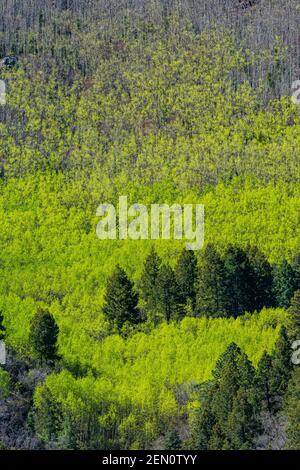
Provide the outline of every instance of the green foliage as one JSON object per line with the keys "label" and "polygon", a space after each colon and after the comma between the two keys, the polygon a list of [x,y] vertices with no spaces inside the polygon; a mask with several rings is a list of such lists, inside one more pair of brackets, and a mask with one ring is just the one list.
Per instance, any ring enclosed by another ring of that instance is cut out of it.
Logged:
{"label": "green foliage", "polygon": [[33,355],[42,363],[50,364],[55,362],[58,357],[57,350],[57,340],[59,329],[57,325],[53,316],[46,310],[39,310],[33,319],[31,326],[29,338],[29,343],[32,349]]}
{"label": "green foliage", "polygon": [[[134,25],[134,20],[103,34],[110,22],[81,18],[80,27],[64,12],[63,17],[55,15],[44,32],[42,42],[37,31],[30,32],[30,47],[34,52],[21,58],[19,69],[4,71],[4,79],[9,80],[9,92],[7,98],[9,109],[1,125],[0,151],[3,156],[1,172],[5,178],[35,174],[37,170],[63,173],[75,178],[81,171],[89,177],[96,174],[103,180],[119,178],[124,182],[135,181],[140,185],[148,186],[168,180],[182,192],[195,188],[205,189],[223,181],[227,185],[237,176],[246,179],[249,175],[258,179],[263,183],[284,181],[289,184],[299,181],[297,174],[298,164],[296,148],[299,143],[299,110],[288,97],[281,97],[262,79],[253,87],[254,75],[258,77],[278,62],[278,53],[282,62],[281,45],[277,45],[277,52],[258,48],[251,53],[232,32],[232,28],[212,29],[197,35],[184,18],[174,16],[170,22],[154,20],[153,29],[144,24]],[[37,43],[39,53],[39,40],[44,44],[43,60],[32,45]],[[166,24],[172,25],[172,35],[167,35]],[[253,66],[258,66],[259,72],[253,75]],[[27,44],[28,36],[22,39]],[[278,98],[270,101],[270,96]]]}
{"label": "green foliage", "polygon": [[237,316],[246,312],[260,311],[263,306],[271,306],[273,303],[272,290],[273,282],[271,265],[257,247],[252,247],[248,246],[243,249],[236,246],[229,246],[222,258],[213,245],[208,244],[205,249],[201,254],[199,271],[197,285],[197,311],[198,315],[214,316]]}
{"label": "green foliage", "polygon": [[37,389],[36,394],[37,396],[36,405],[38,409],[38,413],[36,413],[35,420],[35,429],[38,437],[45,442],[50,442],[56,439],[58,435],[59,431],[61,427],[61,411],[59,405],[50,390],[47,386],[40,388],[41,390]]}
{"label": "green foliage", "polygon": [[[106,383],[100,380],[97,385],[95,381],[88,377],[76,380],[69,372],[63,372],[58,376],[49,376],[46,381],[45,385],[38,385],[35,394],[35,402],[36,430],[39,437],[48,444],[50,436],[58,444],[60,448],[71,449],[82,449],[105,448],[105,442],[103,442],[104,424],[99,426],[99,418],[106,408],[109,401],[108,395],[103,396],[101,390]],[[111,400],[114,392],[110,389]]]}
{"label": "green foliage", "polygon": [[[197,384],[203,384],[213,378],[212,373],[218,358],[231,342],[236,342],[256,367],[265,349],[272,353],[282,322],[286,322],[286,313],[282,310],[273,310],[267,309],[256,315],[234,318],[185,318],[179,322],[162,323],[148,332],[137,331],[126,338],[119,335],[108,336],[104,340],[91,343],[88,349],[83,349],[78,359],[82,365],[87,363],[88,357],[95,376],[76,377],[65,371],[47,376],[45,382],[62,413],[61,424],[57,437],[58,446],[69,446],[68,442],[75,441],[77,448],[108,448],[118,445],[122,448],[146,448],[169,428],[175,416],[184,420],[187,416],[192,416],[199,405]],[[41,395],[44,385],[39,385],[35,395],[35,406],[43,421],[43,402]],[[247,366],[246,373],[239,373],[239,382],[248,383],[247,374],[252,375],[252,367]],[[186,398],[182,401],[179,394],[180,389],[185,390]],[[67,358],[74,359],[71,348]],[[245,361],[241,355],[239,361],[242,365]],[[80,429],[85,429],[84,434],[80,433]],[[40,436],[43,430],[39,429]]]}
{"label": "green foliage", "polygon": [[297,275],[295,271],[291,265],[284,259],[280,264],[275,266],[274,271],[274,293],[277,306],[282,307],[288,307],[293,294],[297,288]]}
{"label": "green foliage", "polygon": [[254,442],[254,438],[259,429],[259,424],[257,414],[259,410],[254,383],[255,371],[251,363],[246,356],[235,343],[231,343],[218,360],[214,373],[214,378],[205,400],[197,414],[194,424],[193,435],[194,443],[197,449],[208,450],[226,450],[249,449],[253,448]]}
{"label": "green foliage", "polygon": [[226,445],[225,443],[225,448],[239,450],[253,449],[254,443],[254,436],[259,432],[259,424],[257,416],[257,410],[254,410],[250,400],[249,399],[249,391],[243,388],[242,388],[237,391],[235,399],[233,403],[232,409],[228,417],[228,436]]}
{"label": "green foliage", "polygon": [[240,248],[235,246],[230,246],[226,252],[224,258],[224,263],[226,274],[229,300],[228,311],[230,315],[237,316],[246,312],[253,312],[255,309],[254,298],[255,300],[254,272],[249,260],[245,251]]}
{"label": "green foliage", "polygon": [[294,338],[296,340],[300,338],[300,290],[297,290],[294,294],[291,300],[290,305],[290,306],[287,311],[289,316],[290,323],[289,326],[289,330],[290,336]]}
{"label": "green foliage", "polygon": [[268,410],[270,412],[272,408],[272,400],[273,398],[271,380],[272,382],[272,357],[268,354],[265,351],[260,361],[259,362],[257,370],[256,379],[258,390],[260,394],[261,400],[265,403]]}
{"label": "green foliage", "polygon": [[292,354],[291,346],[290,341],[287,335],[286,327],[281,327],[280,333],[276,343],[275,349],[272,358],[272,365],[270,381],[270,388],[272,395],[283,396],[286,391],[293,367],[291,360]]}
{"label": "green foliage", "polygon": [[140,314],[137,307],[138,301],[138,296],[134,289],[134,284],[130,281],[125,272],[121,267],[117,265],[113,274],[108,280],[105,293],[103,311],[107,318],[120,330],[126,322],[136,324],[141,321]]}
{"label": "green foliage", "polygon": [[273,297],[273,291],[272,293],[273,283],[272,268],[265,255],[256,247],[247,247],[246,252],[248,258],[250,262],[251,267],[253,271],[253,284],[252,288],[253,296],[253,304],[256,310],[259,311],[263,308],[263,306],[269,307],[274,304]]}
{"label": "green foliage", "polygon": [[[27,354],[30,322],[37,308],[48,308],[55,316],[61,332],[59,339],[60,353],[68,355],[71,348],[75,359],[83,350],[88,358],[95,337],[104,337],[107,333],[107,325],[104,317],[101,313],[106,282],[118,262],[123,267],[137,285],[141,276],[142,267],[150,248],[154,246],[160,257],[166,259],[174,266],[182,247],[182,242],[171,240],[148,241],[118,240],[99,241],[95,234],[97,219],[94,214],[99,201],[107,200],[114,201],[115,195],[109,185],[101,186],[95,179],[68,181],[64,176],[47,175],[2,183],[0,190],[0,236],[2,249],[0,257],[2,273],[0,280],[0,308],[5,320],[7,344],[23,354]],[[193,200],[204,203],[206,214],[205,236],[208,244],[213,241],[217,249],[223,254],[229,241],[242,247],[256,243],[259,249],[265,253],[270,261],[277,262],[283,257],[291,259],[296,255],[298,243],[297,227],[298,207],[297,190],[291,186],[271,184],[264,188],[250,184],[243,186],[240,181],[226,187],[222,183],[216,189],[201,197],[195,193],[179,198],[174,189],[170,189],[168,200],[182,202]],[[146,205],[163,198],[165,188],[157,186],[148,191],[144,187],[138,191],[132,189],[131,202],[145,198]]]}
{"label": "green foliage", "polygon": [[178,315],[179,297],[178,285],[176,280],[175,273],[169,265],[163,264],[161,267],[157,277],[156,290],[158,309],[162,314],[166,321],[168,322],[172,319],[176,319]]}
{"label": "green foliage", "polygon": [[201,254],[200,264],[196,286],[196,311],[199,316],[203,316],[220,317],[228,315],[229,300],[228,295],[228,287],[225,267],[223,260],[212,244],[208,244],[205,249]]}
{"label": "green foliage", "polygon": [[293,367],[291,360],[292,356],[292,351],[289,339],[285,327],[281,327],[275,348],[271,355],[266,352],[265,351],[258,365],[256,377],[256,383],[259,396],[269,413],[276,413],[280,408],[282,404],[282,399],[287,389],[290,378],[291,378]]}
{"label": "green foliage", "polygon": [[197,260],[193,251],[188,250],[184,249],[181,253],[176,266],[175,273],[178,289],[178,295],[180,304],[184,305],[190,308],[193,313],[195,307],[196,299],[195,284],[197,276]]}
{"label": "green foliage", "polygon": [[139,285],[141,296],[145,303],[147,312],[151,312],[156,308],[157,304],[157,295],[156,291],[157,287],[157,278],[160,270],[161,260],[155,251],[154,247],[152,247],[149,254],[145,260],[140,282]]}
{"label": "green foliage", "polygon": [[[143,1],[135,15],[136,5],[93,2],[44,2],[34,0],[17,16],[11,0],[0,18],[0,54],[18,54],[18,67],[1,69],[1,78],[7,82],[7,103],[0,112],[0,340],[4,334],[7,345],[23,356],[30,355],[30,344],[37,359],[52,363],[59,351],[65,367],[80,374],[78,378],[66,371],[48,376],[45,385],[38,385],[35,396],[37,433],[43,440],[65,448],[145,448],[168,429],[171,417],[184,420],[198,405],[197,386],[211,380],[215,362],[231,341],[237,343],[256,367],[264,350],[271,355],[280,325],[286,322],[286,312],[265,307],[287,307],[295,290],[299,288],[299,266],[292,265],[299,252],[299,177],[300,109],[290,101],[290,78],[297,69],[300,57],[295,52],[299,27],[298,15],[289,15],[287,20],[275,1],[276,15],[265,14],[268,2],[246,12],[228,2],[204,2],[200,8],[185,9],[184,2]],[[203,203],[205,208],[205,251],[199,255],[199,273],[194,291],[196,261],[192,252],[183,251],[183,240],[99,240],[96,236],[96,207],[104,201],[117,205],[119,195],[127,193],[130,203]],[[220,368],[207,389],[207,405],[201,410],[202,429],[197,431],[197,448],[251,448],[256,425],[255,404],[244,391],[254,373],[245,356],[236,348]],[[257,378],[266,401],[270,392],[283,394],[288,378],[288,345],[282,332],[270,367],[268,355],[263,357]],[[293,300],[291,311],[295,333],[298,307]],[[275,282],[271,293],[270,263],[274,265]],[[256,310],[262,313],[232,318]],[[133,286],[140,286],[140,302]],[[179,319],[186,314],[200,317]],[[35,316],[36,310],[50,313]],[[228,364],[236,365],[233,375]],[[259,36],[258,29],[269,32]]]}

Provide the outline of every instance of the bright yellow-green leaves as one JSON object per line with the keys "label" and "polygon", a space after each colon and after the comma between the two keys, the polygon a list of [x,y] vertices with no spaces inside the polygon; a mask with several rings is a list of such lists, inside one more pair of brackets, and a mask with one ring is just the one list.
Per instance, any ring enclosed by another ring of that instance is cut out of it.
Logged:
{"label": "bright yellow-green leaves", "polygon": [[[235,341],[246,353],[256,366],[264,350],[272,352],[281,324],[286,322],[286,314],[282,309],[272,310],[265,309],[261,313],[233,319],[186,318],[179,324],[162,324],[148,334],[138,332],[125,341],[116,335],[108,337],[102,342],[95,343],[90,351],[91,363],[96,377],[89,376],[77,379],[66,371],[48,376],[45,383],[65,413],[71,413],[74,420],[80,420],[80,415],[87,417],[94,409],[98,413],[100,425],[116,428],[124,445],[136,441],[135,447],[146,445],[158,436],[160,431],[170,420],[192,411],[198,400],[195,386],[211,378],[212,371],[218,358],[230,343]],[[35,394],[35,407],[42,407],[41,396],[44,385],[39,385]],[[179,399],[186,394],[188,400]],[[87,352],[82,350],[82,356]],[[66,358],[72,360],[72,356]]]}

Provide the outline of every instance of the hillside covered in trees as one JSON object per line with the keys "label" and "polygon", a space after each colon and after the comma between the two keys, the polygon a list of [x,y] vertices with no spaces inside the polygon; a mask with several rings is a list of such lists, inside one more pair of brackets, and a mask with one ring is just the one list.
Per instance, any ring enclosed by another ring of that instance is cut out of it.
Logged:
{"label": "hillside covered in trees", "polygon": [[[0,7],[0,78],[6,85],[5,103],[0,108],[0,339],[5,341],[8,362],[0,367],[0,449],[236,449],[300,449],[299,367],[291,362],[293,341],[300,340],[300,260],[299,186],[300,106],[291,100],[293,82],[300,79],[300,8],[297,0],[88,0],[30,0],[2,0]],[[156,204],[203,204],[205,209],[205,245],[201,251],[187,251],[182,240],[98,240],[96,207],[105,202],[117,206],[120,195],[127,195],[129,203]]]}

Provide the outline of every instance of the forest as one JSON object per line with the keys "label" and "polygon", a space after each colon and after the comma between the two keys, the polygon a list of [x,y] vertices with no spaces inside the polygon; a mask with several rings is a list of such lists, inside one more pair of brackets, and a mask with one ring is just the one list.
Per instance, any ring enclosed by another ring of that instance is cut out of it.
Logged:
{"label": "forest", "polygon": [[[0,368],[0,449],[209,450],[300,449],[300,367],[292,362],[293,342],[300,339],[300,159],[300,106],[291,99],[293,82],[300,79],[300,8],[298,0],[30,0],[2,0],[0,6],[0,78],[6,85],[5,103],[0,104],[0,339],[5,342],[8,360]],[[99,240],[96,233],[98,205],[108,203],[118,205],[120,195],[128,196],[128,204],[203,204],[205,209],[205,244],[200,251],[186,251],[184,240]]]}

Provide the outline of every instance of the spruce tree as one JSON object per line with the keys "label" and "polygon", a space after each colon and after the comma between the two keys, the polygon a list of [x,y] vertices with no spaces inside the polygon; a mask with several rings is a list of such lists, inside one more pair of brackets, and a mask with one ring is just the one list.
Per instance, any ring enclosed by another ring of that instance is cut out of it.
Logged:
{"label": "spruce tree", "polygon": [[214,378],[208,392],[207,397],[201,407],[193,428],[193,442],[197,449],[221,450],[224,449],[248,449],[253,447],[254,439],[259,429],[259,422],[258,417],[260,409],[256,396],[256,391],[254,385],[255,370],[247,357],[235,343],[231,343],[226,350],[220,357],[213,373]]}
{"label": "spruce tree", "polygon": [[300,339],[300,290],[297,290],[294,294],[291,300],[290,307],[288,308],[288,312],[290,323],[289,328],[290,332],[290,336],[294,339]]}
{"label": "spruce tree", "polygon": [[198,272],[198,277],[196,283],[196,312],[198,316],[219,317],[227,316],[229,303],[228,292],[228,288],[226,280],[226,273],[223,261],[213,245],[208,244],[203,252],[202,251]]}
{"label": "spruce tree", "polygon": [[239,381],[239,385],[248,391],[248,399],[255,409],[260,407],[257,401],[257,393],[255,381],[256,374],[256,370],[245,352],[241,351],[241,353],[238,358]]}
{"label": "spruce tree", "polygon": [[252,290],[254,295],[253,302],[253,308],[259,312],[264,306],[269,307],[273,305],[273,294],[272,290],[273,284],[272,268],[270,264],[264,254],[256,247],[247,246],[246,253],[250,262],[251,267],[253,271],[253,281]]}
{"label": "spruce tree", "polygon": [[229,309],[230,315],[236,317],[247,312],[253,312],[255,309],[255,275],[246,252],[239,247],[234,246],[230,246],[227,250],[224,257],[224,263],[226,271],[229,300]]}
{"label": "spruce tree", "polygon": [[235,370],[237,368],[238,360],[241,354],[240,348],[236,345],[237,344],[233,342],[228,345],[228,346],[225,351],[221,354],[216,363],[216,364],[215,368],[213,372],[213,376],[217,379],[219,379],[221,375],[223,369],[229,364],[234,367]]}
{"label": "spruce tree", "polygon": [[281,307],[287,308],[294,293],[297,288],[297,281],[298,277],[296,272],[290,264],[285,260],[278,265],[275,265],[273,269],[273,290],[276,306]]}
{"label": "spruce tree", "polygon": [[195,255],[193,251],[184,249],[181,254],[178,261],[175,271],[177,283],[179,291],[179,300],[181,304],[186,305],[190,305],[194,312],[195,307],[196,297],[195,289],[195,285],[197,274],[197,261]]}
{"label": "spruce tree", "polygon": [[222,429],[224,437],[224,443],[225,441],[228,416],[232,409],[233,403],[234,398],[239,388],[239,377],[238,370],[236,366],[236,360],[224,364],[220,373],[218,380],[218,390],[213,399],[212,408],[217,421]]}
{"label": "spruce tree", "polygon": [[113,324],[120,330],[126,322],[133,324],[140,323],[141,319],[137,306],[138,304],[138,296],[134,289],[134,284],[127,276],[125,272],[121,267],[117,265],[114,272],[107,282],[103,311],[106,316],[112,324]]}
{"label": "spruce tree", "polygon": [[287,388],[290,379],[293,366],[291,361],[292,351],[289,339],[287,335],[286,327],[281,327],[278,339],[276,343],[275,350],[272,356],[272,365],[270,381],[270,390],[272,395],[277,397],[283,396]]}
{"label": "spruce tree", "polygon": [[29,340],[34,356],[41,362],[39,363],[53,364],[58,357],[57,352],[57,340],[59,329],[52,314],[49,311],[40,309],[36,314],[31,324]]}
{"label": "spruce tree", "polygon": [[152,247],[148,256],[146,259],[141,277],[139,286],[142,298],[146,304],[146,310],[149,311],[153,310],[157,305],[157,296],[156,287],[157,277],[160,269],[161,261],[154,248]]}
{"label": "spruce tree", "polygon": [[163,264],[158,275],[157,280],[157,295],[158,307],[167,322],[168,322],[172,319],[178,319],[179,311],[179,305],[178,286],[176,280],[175,274],[171,267],[168,265]]}
{"label": "spruce tree", "polygon": [[272,363],[272,359],[270,355],[266,352],[264,352],[259,362],[257,370],[256,378],[256,382],[259,396],[263,403],[265,403],[267,408],[270,413],[272,409],[272,399],[273,397],[271,393],[271,385]]}
{"label": "spruce tree", "polygon": [[253,407],[249,400],[248,390],[244,388],[239,388],[233,400],[232,408],[228,416],[226,439],[223,449],[238,450],[243,450],[252,449],[254,445],[254,437],[259,430],[259,424],[253,409]]}
{"label": "spruce tree", "polygon": [[[209,450],[211,443],[212,435],[216,436],[218,432],[211,432],[217,424],[216,417],[213,412],[212,405],[214,397],[218,389],[218,385],[216,381],[212,381],[207,384],[205,396],[200,397],[201,406],[195,413],[194,421],[192,427],[192,444],[194,449],[201,450]],[[214,443],[212,446],[217,449],[218,445]]]}

